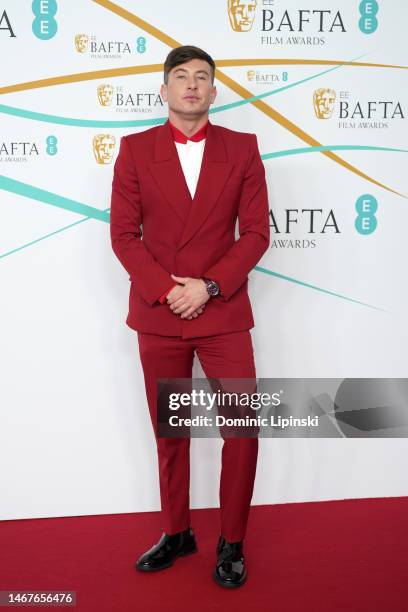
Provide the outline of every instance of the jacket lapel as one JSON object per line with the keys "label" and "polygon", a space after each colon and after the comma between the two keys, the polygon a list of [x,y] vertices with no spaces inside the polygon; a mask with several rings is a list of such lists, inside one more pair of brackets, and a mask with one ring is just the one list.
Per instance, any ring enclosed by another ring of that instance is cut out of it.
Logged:
{"label": "jacket lapel", "polygon": [[177,215],[185,224],[191,207],[191,196],[186,183],[176,147],[174,143],[170,126],[168,120],[156,130],[156,136],[154,150],[154,160],[148,164],[151,172],[156,182],[164,197]]}
{"label": "jacket lapel", "polygon": [[211,212],[215,205],[232,170],[234,164],[228,159],[227,152],[220,130],[209,122],[205,142],[201,167],[194,198],[192,200],[183,172],[168,120],[156,131],[154,161],[149,163],[149,167],[163,195],[174,211],[184,223],[184,229],[178,244],[178,250],[182,248],[195,234]]}

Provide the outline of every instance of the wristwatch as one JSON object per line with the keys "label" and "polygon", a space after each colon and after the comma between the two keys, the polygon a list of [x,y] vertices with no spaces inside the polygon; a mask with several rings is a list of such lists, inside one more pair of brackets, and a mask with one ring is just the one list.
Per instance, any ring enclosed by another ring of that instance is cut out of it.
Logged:
{"label": "wristwatch", "polygon": [[206,284],[207,291],[210,296],[214,297],[219,295],[220,291],[219,284],[214,281],[206,278],[202,278]]}

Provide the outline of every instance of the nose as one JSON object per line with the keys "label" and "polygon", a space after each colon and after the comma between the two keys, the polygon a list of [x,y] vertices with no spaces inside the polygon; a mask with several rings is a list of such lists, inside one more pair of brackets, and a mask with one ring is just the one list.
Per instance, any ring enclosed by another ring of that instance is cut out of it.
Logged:
{"label": "nose", "polygon": [[187,87],[189,90],[193,90],[197,89],[197,85],[195,80],[192,78],[191,78],[188,80]]}

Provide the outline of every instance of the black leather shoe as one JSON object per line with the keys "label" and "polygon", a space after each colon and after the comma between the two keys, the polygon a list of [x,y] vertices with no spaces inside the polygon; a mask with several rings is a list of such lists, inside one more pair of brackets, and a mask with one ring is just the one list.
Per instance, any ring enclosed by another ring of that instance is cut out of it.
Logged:
{"label": "black leather shoe", "polygon": [[197,552],[197,547],[193,531],[190,526],[187,530],[170,535],[163,532],[159,542],[141,556],[137,561],[135,566],[138,570],[145,571],[158,571],[172,566],[175,559],[180,556],[185,556]]}
{"label": "black leather shoe", "polygon": [[247,572],[244,564],[243,549],[243,541],[231,543],[228,542],[220,535],[216,551],[217,555],[217,562],[213,574],[215,581],[220,585],[224,587],[230,588],[239,587],[245,583],[247,576]]}

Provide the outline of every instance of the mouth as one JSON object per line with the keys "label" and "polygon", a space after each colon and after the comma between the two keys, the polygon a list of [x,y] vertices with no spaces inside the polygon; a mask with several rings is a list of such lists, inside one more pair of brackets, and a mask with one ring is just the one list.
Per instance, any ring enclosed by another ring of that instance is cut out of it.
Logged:
{"label": "mouth", "polygon": [[186,96],[182,99],[191,100],[198,100],[198,98],[194,96]]}

